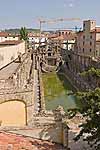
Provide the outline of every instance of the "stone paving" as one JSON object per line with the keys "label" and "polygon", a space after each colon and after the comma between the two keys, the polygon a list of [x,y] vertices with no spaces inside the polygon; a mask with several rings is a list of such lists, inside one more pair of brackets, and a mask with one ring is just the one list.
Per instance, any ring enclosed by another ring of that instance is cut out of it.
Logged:
{"label": "stone paving", "polygon": [[63,150],[63,149],[61,145],[46,141],[39,140],[27,137],[22,137],[24,136],[9,133],[5,132],[0,132],[0,150]]}

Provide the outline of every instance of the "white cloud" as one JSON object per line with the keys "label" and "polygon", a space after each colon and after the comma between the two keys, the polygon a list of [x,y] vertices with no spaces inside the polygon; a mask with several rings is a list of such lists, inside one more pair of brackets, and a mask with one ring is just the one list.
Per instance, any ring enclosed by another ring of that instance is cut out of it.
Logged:
{"label": "white cloud", "polygon": [[68,7],[69,6],[70,7],[74,7],[74,3],[69,3]]}
{"label": "white cloud", "polygon": [[67,5],[68,4],[64,3],[64,7],[67,7]]}
{"label": "white cloud", "polygon": [[70,7],[71,8],[75,6],[75,0],[67,0],[65,1],[63,6],[66,8],[66,7]]}

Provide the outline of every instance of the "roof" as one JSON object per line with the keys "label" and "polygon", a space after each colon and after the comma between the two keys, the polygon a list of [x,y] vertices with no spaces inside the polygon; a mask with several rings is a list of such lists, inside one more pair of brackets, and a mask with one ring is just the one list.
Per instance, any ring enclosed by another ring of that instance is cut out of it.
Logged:
{"label": "roof", "polygon": [[72,35],[66,35],[68,36],[64,35],[65,36],[62,35],[54,38],[54,40],[74,40],[76,36],[75,34],[70,34]]}
{"label": "roof", "polygon": [[26,137],[25,137],[21,135],[17,135],[12,133],[9,133],[1,131],[0,134],[0,148],[3,150],[4,148],[7,149],[5,148],[10,149],[15,149],[17,150],[21,149],[19,150],[23,149],[23,150],[25,149],[30,150],[34,149],[35,150],[61,150],[63,149],[62,145],[54,143],[47,141],[39,140],[34,138]]}
{"label": "roof", "polygon": [[57,34],[51,34],[47,37],[50,38],[56,38],[57,36]]}
{"label": "roof", "polygon": [[0,35],[0,37],[18,37],[20,35],[14,34],[10,34],[6,32],[2,32],[1,30]]}
{"label": "roof", "polygon": [[84,22],[88,22],[88,21],[92,22],[95,21],[96,23],[96,20],[91,19],[93,20],[89,19],[88,20],[84,20]]}
{"label": "roof", "polygon": [[57,40],[64,40],[64,37],[62,36],[57,36],[59,37],[55,37],[52,39]]}
{"label": "roof", "polygon": [[43,37],[47,37],[45,35],[41,34],[42,35],[38,34],[36,35],[34,34],[28,34],[28,37],[39,38],[41,37],[39,36]]}
{"label": "roof", "polygon": [[76,36],[76,34],[73,34],[65,36],[65,40],[75,40]]}
{"label": "roof", "polygon": [[57,32],[75,32],[72,30],[64,29],[61,29],[57,30]]}
{"label": "roof", "polygon": [[100,42],[100,39],[99,39],[97,40],[96,41],[96,42]]}
{"label": "roof", "polygon": [[8,33],[6,32],[0,32],[0,37],[4,37],[8,36]]}
{"label": "roof", "polygon": [[82,34],[83,32],[84,31],[81,31],[77,32],[77,34]]}
{"label": "roof", "polygon": [[90,31],[91,32],[93,32],[100,33],[100,27],[96,27],[96,28]]}
{"label": "roof", "polygon": [[0,46],[1,46],[4,45],[2,46],[7,45],[17,45],[23,42],[20,40],[5,40],[7,41],[0,42]]}

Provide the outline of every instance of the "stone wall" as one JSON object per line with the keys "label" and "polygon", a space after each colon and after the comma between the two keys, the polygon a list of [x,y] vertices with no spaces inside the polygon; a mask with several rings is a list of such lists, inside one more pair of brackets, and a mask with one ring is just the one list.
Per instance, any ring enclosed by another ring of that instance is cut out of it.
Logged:
{"label": "stone wall", "polygon": [[18,57],[19,53],[23,54],[24,52],[25,54],[25,43],[23,42],[17,45],[12,46],[0,47],[0,68],[1,68],[6,65],[8,64],[12,61]]}
{"label": "stone wall", "polygon": [[[63,122],[64,113],[61,107],[58,107],[55,111],[51,112],[49,112],[45,111],[45,106],[42,105],[44,105],[41,101],[42,110],[36,113],[34,110],[34,94],[35,82],[34,77],[36,77],[35,75],[38,75],[37,78],[41,78],[38,73],[36,74],[35,73],[36,70],[34,69],[33,64],[33,60],[31,60],[31,55],[32,54],[28,53],[23,58],[22,62],[20,62],[15,72],[11,74],[12,80],[14,84],[10,90],[10,88],[6,89],[5,88],[1,90],[0,91],[0,103],[3,103],[11,101],[20,101],[24,103],[25,105],[27,121],[26,126],[28,129],[32,127],[33,131],[31,129],[30,133],[29,131],[17,129],[16,132],[16,133],[21,134],[28,136],[32,136],[32,137],[44,140],[48,140],[54,142],[62,144],[66,147],[67,147],[68,143],[68,129],[67,125]],[[44,92],[42,90],[44,89],[38,89],[41,90],[40,93]],[[43,96],[40,100],[40,101],[43,100]],[[10,131],[12,129],[13,131],[13,128],[10,127]],[[39,81],[39,84],[41,84],[41,81]],[[17,63],[17,62],[18,61],[14,62]],[[37,82],[38,84],[38,79]]]}
{"label": "stone wall", "polygon": [[[65,149],[67,150],[68,144],[68,129],[69,129],[66,123],[64,122],[63,118],[64,113],[62,113],[63,111],[61,110],[63,110],[61,106],[59,106],[56,110],[52,112],[53,111],[49,112],[42,112],[38,114],[34,114],[33,117],[32,123],[31,126],[25,127],[21,129],[21,128],[14,129],[10,129],[11,132],[19,134],[26,136],[32,137],[38,139],[50,141],[56,143],[62,144],[62,145],[67,148]],[[9,130],[8,127],[7,129]]]}
{"label": "stone wall", "polygon": [[[26,109],[27,115],[26,113],[27,121],[27,125],[31,125],[33,112],[34,108],[33,110],[33,93],[34,95],[33,90],[33,80],[34,76],[33,78],[32,62],[30,55],[30,53],[26,54],[22,57],[22,62],[18,65],[16,70],[9,75],[11,76],[8,76],[8,78],[4,80],[0,80],[0,84],[1,83],[3,82],[3,86],[1,87],[0,88],[0,103],[4,103],[10,101],[14,101],[14,100],[23,102],[24,104],[25,102]],[[12,64],[15,63],[17,63],[17,59],[16,62],[12,62]],[[1,70],[3,74],[3,69],[6,69],[4,68]],[[6,68],[8,67],[7,65]],[[12,84],[9,83],[11,82]]]}

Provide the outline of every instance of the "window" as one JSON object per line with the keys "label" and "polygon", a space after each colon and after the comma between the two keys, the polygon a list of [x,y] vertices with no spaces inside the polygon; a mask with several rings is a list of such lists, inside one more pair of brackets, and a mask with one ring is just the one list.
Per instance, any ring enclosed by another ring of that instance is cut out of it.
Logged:
{"label": "window", "polygon": [[59,32],[59,36],[61,36],[61,32]]}
{"label": "window", "polygon": [[6,36],[5,38],[7,38]]}
{"label": "window", "polygon": [[93,49],[90,49],[90,53],[92,50]]}
{"label": "window", "polygon": [[92,44],[92,42],[90,42],[90,47]]}
{"label": "window", "polygon": [[85,22],[83,25],[83,31],[85,31]]}
{"label": "window", "polygon": [[50,49],[49,47],[48,51],[52,51],[51,47]]}
{"label": "window", "polygon": [[96,56],[98,56],[98,51],[96,49]]}
{"label": "window", "polygon": [[84,40],[83,42],[83,46],[85,44]]}
{"label": "window", "polygon": [[83,49],[83,54],[84,52],[84,47]]}
{"label": "window", "polygon": [[48,53],[48,56],[51,56],[51,53]]}
{"label": "window", "polygon": [[90,39],[92,39],[92,35],[90,35]]}
{"label": "window", "polygon": [[83,39],[85,39],[85,35],[84,34]]}
{"label": "window", "polygon": [[62,32],[62,35],[64,35],[64,32]]}

